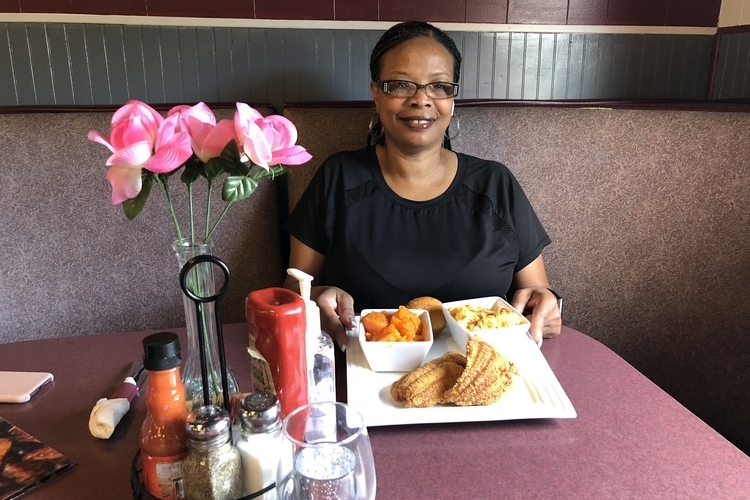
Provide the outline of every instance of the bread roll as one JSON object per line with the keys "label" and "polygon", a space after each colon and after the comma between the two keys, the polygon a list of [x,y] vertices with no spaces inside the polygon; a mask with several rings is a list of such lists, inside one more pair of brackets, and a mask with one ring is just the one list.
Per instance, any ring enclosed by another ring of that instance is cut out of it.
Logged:
{"label": "bread roll", "polygon": [[428,311],[429,313],[432,326],[433,338],[440,334],[447,324],[442,309],[442,303],[438,299],[428,296],[424,296],[413,299],[406,304],[406,307],[410,309],[422,309]]}

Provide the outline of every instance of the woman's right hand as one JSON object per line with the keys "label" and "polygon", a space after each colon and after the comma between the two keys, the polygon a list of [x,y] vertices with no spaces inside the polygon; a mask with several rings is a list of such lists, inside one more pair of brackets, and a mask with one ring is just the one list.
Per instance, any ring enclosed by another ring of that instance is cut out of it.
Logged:
{"label": "woman's right hand", "polygon": [[353,306],[353,297],[340,288],[334,287],[321,286],[311,288],[311,297],[317,304],[320,310],[321,322],[321,329],[330,335],[335,342],[342,350],[346,350],[347,340],[346,330],[353,328],[355,325],[355,312]]}
{"label": "woman's right hand", "polygon": [[[321,322],[321,329],[330,335],[335,342],[345,351],[347,343],[346,330],[354,327],[355,315],[352,296],[340,288],[328,286],[312,286],[310,296],[317,304],[320,310]],[[289,267],[299,269],[313,277],[313,284],[319,281],[323,271],[325,256],[309,247],[292,236],[290,240],[290,260]],[[294,277],[287,276],[284,283],[285,287],[300,294],[298,282]]]}

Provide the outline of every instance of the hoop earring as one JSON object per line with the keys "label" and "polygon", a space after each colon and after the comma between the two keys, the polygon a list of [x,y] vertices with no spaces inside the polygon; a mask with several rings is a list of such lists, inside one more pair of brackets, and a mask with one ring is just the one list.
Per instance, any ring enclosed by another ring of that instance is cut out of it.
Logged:
{"label": "hoop earring", "polygon": [[379,116],[376,111],[372,117],[369,123],[368,130],[368,135],[371,141],[375,141],[376,142],[383,136],[384,132],[382,125],[380,122]]}
{"label": "hoop earring", "polygon": [[448,128],[446,131],[446,137],[451,141],[457,138],[460,134],[460,121],[458,117],[459,116],[453,115],[451,118],[451,123],[455,121],[455,133],[452,135],[447,134],[450,130],[450,123]]}

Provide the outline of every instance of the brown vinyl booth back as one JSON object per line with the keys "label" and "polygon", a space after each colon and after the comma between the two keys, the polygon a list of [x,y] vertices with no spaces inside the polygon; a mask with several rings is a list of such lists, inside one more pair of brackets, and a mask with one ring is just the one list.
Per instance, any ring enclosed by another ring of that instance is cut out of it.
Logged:
{"label": "brown vinyl booth back", "polygon": [[[0,343],[34,339],[185,326],[177,260],[170,247],[177,236],[161,192],[155,185],[141,215],[129,222],[120,206],[110,205],[110,187],[105,178],[105,162],[110,153],[105,147],[87,140],[88,130],[95,129],[108,134],[112,112],[78,112],[0,114],[0,212],[2,271],[0,282]],[[244,298],[250,290],[282,284],[286,265],[281,254],[276,182],[264,181],[250,199],[234,204],[216,232],[214,254],[226,262],[231,274],[229,291],[221,306],[224,322],[244,322]],[[170,183],[183,233],[188,229],[185,188],[176,175]],[[197,227],[204,227],[205,181],[196,182],[195,202]],[[215,218],[223,204],[219,185],[213,200]],[[217,110],[218,118],[232,117],[232,109]],[[274,111],[268,106],[257,107],[266,116]]]}
{"label": "brown vinyl booth back", "polygon": [[[569,108],[515,105],[457,106],[461,134],[452,142],[454,150],[505,163],[520,181],[554,243],[543,252],[550,282],[566,298],[565,324],[586,333],[610,347],[699,416],[749,453],[750,389],[750,348],[746,338],[750,329],[750,113],[667,109]],[[312,152],[314,160],[289,176],[289,204],[293,207],[314,171],[326,156],[338,150],[363,147],[372,107],[350,108],[287,106],[283,113],[298,126],[300,142]]]}

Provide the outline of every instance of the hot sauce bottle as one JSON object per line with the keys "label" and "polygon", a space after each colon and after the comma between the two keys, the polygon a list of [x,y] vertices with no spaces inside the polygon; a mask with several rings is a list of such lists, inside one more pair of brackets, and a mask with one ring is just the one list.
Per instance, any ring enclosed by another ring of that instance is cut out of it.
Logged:
{"label": "hot sauce bottle", "polygon": [[163,500],[181,500],[185,499],[182,475],[182,463],[188,452],[187,442],[186,419],[189,413],[186,406],[185,389],[180,376],[180,344],[177,335],[171,332],[161,332],[150,335],[143,339],[144,355],[144,367],[148,374],[146,397],[148,412],[141,429],[140,437],[144,484],[147,491],[152,495]]}

